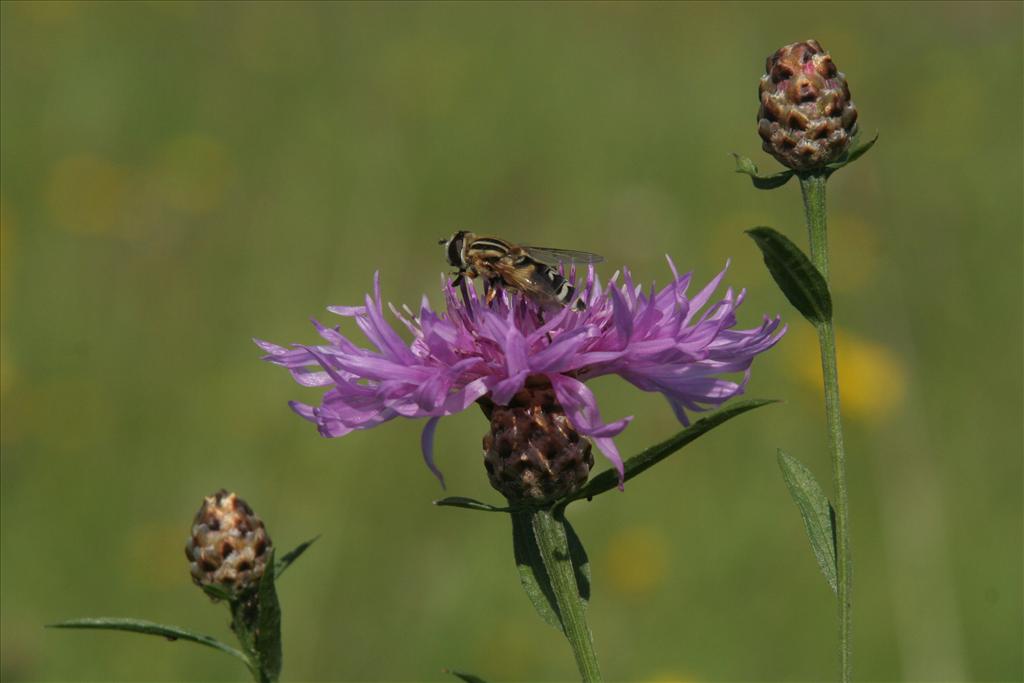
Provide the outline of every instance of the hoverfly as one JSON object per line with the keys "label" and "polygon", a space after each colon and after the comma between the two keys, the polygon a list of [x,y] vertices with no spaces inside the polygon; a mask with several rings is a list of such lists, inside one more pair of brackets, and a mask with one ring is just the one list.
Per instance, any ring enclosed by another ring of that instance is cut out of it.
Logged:
{"label": "hoverfly", "polygon": [[[554,268],[560,264],[591,264],[603,261],[602,257],[587,252],[518,245],[493,236],[479,236],[469,231],[458,231],[448,239],[439,241],[444,247],[448,263],[459,270],[452,284],[459,285],[465,275],[471,278],[481,277],[490,287],[487,293],[487,303],[492,302],[500,286],[519,291],[541,302],[567,306],[572,302],[576,289]],[[587,306],[580,298],[573,303],[574,310],[583,311]]]}

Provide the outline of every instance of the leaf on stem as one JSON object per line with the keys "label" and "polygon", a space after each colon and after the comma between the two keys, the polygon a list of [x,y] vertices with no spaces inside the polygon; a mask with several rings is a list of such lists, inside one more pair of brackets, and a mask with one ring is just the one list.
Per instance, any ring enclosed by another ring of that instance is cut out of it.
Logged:
{"label": "leaf on stem", "polygon": [[213,601],[225,600],[229,601],[234,598],[233,592],[228,588],[224,586],[215,584],[205,584],[200,587]]}
{"label": "leaf on stem", "polygon": [[852,163],[858,159],[871,149],[878,140],[879,135],[877,132],[874,137],[861,145],[855,138],[854,143],[841,159],[833,163],[826,165],[826,172],[830,175],[841,168]]}
{"label": "leaf on stem", "polygon": [[[666,458],[706,433],[735,417],[751,410],[776,402],[771,399],[753,399],[734,403],[729,406],[695,422],[690,426],[668,439],[647,449],[639,454],[624,461],[624,480],[629,480]],[[589,499],[616,488],[619,484],[618,473],[613,470],[607,470],[594,477],[578,491],[559,503],[563,506],[571,502],[582,499]]]}
{"label": "leaf on stem", "polygon": [[287,568],[311,546],[315,541],[319,539],[319,535],[301,544],[291,551],[282,556],[274,565],[275,580],[280,578]]}
{"label": "leaf on stem", "polygon": [[740,155],[736,153],[731,153],[736,162],[736,172],[748,175],[751,179],[753,184],[757,189],[768,190],[777,188],[786,184],[796,173],[792,170],[788,170],[765,176],[760,175],[758,168],[751,159]]}
{"label": "leaf on stem", "polygon": [[[258,590],[258,616],[254,642],[255,653],[259,661],[260,670],[269,680],[276,681],[279,676],[282,665],[281,622],[281,611],[276,592],[275,581],[276,571],[266,571],[261,579]],[[273,550],[267,561],[272,568],[274,564]]]}
{"label": "leaf on stem", "polygon": [[514,556],[521,583],[536,611],[546,623],[558,629],[563,630],[555,596],[534,533],[532,522],[533,511],[521,511],[511,514],[513,535]]}
{"label": "leaf on stem", "polygon": [[782,234],[769,227],[757,227],[746,231],[760,248],[766,265],[773,278],[788,300],[807,320],[816,325],[830,320],[832,316],[832,304],[830,294],[826,280],[799,247]]}
{"label": "leaf on stem", "polygon": [[179,627],[160,624],[144,620],[127,618],[80,618],[47,625],[49,628],[113,630],[160,636],[172,641],[178,640],[200,644],[219,650],[238,658],[251,667],[252,663],[244,653],[210,636],[195,633]]}
{"label": "leaf on stem", "polygon": [[445,672],[454,676],[467,683],[486,683],[486,681],[480,677],[473,674],[450,669],[446,669]]}
{"label": "leaf on stem", "polygon": [[778,462],[791,496],[799,508],[812,549],[821,570],[834,593],[838,591],[837,578],[835,536],[835,513],[827,497],[811,472],[796,459],[779,449],[778,454]]}
{"label": "leaf on stem", "polygon": [[498,507],[467,497],[448,497],[433,502],[438,506],[448,506],[481,511],[494,512],[513,512],[512,508],[506,507]]}
{"label": "leaf on stem", "polygon": [[557,517],[563,524],[566,532],[569,555],[573,566],[577,587],[581,598],[585,605],[589,602],[591,590],[591,574],[588,557],[580,539],[564,514],[564,509],[561,509]]}

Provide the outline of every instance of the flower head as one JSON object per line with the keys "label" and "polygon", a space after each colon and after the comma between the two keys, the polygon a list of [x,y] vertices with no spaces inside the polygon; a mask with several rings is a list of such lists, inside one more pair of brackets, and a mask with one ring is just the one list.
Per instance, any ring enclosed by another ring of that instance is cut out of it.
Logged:
{"label": "flower head", "polygon": [[491,485],[512,503],[542,503],[576,492],[588,479],[594,460],[590,443],[579,435],[567,418],[549,380],[543,375],[531,375],[526,380],[526,386],[515,394],[506,406],[496,405],[484,396],[478,400],[491,428],[483,438],[484,464]]}
{"label": "flower head", "polygon": [[206,498],[195,516],[185,551],[190,563],[190,572],[196,585],[220,587],[237,596],[253,591],[258,585],[265,571],[272,544],[263,523],[248,504],[234,493],[222,489]]}
{"label": "flower head", "polygon": [[[605,422],[586,380],[615,373],[642,390],[663,393],[681,423],[689,424],[688,413],[715,407],[743,392],[754,356],[772,347],[785,332],[778,318],[765,317],[759,327],[737,331],[735,312],[745,295],[729,289],[720,300],[710,303],[725,270],[692,297],[687,295],[691,274],[680,276],[669,259],[673,278],[665,287],[644,292],[625,269],[603,288],[591,266],[580,292],[586,310],[547,307],[515,292],[501,291],[490,304],[472,288],[443,280],[444,312],[434,311],[425,296],[418,311],[388,307],[412,337],[407,343],[385,318],[379,272],[363,306],[328,308],[335,315],[354,319],[373,347],[358,346],[336,328],[312,321],[325,343],[287,348],[257,339],[270,362],[288,369],[300,385],[328,388],[318,407],[292,401],[292,409],[315,424],[323,436],[334,437],[381,424],[395,417],[428,418],[421,441],[426,465],[444,482],[433,461],[432,438],[439,418],[462,411],[477,401],[489,406],[507,406],[530,378],[546,378],[565,417],[577,433],[590,439],[623,476],[623,465],[613,438],[626,428],[632,416]],[[722,376],[732,373],[744,373],[738,382]],[[569,272],[568,279],[575,285],[576,272]]]}
{"label": "flower head", "polygon": [[838,71],[829,54],[815,39],[783,46],[767,59],[765,73],[760,79],[759,90],[758,132],[763,140],[763,149],[789,168],[800,171],[818,168],[839,159],[846,150],[857,131],[857,112],[844,74]]}

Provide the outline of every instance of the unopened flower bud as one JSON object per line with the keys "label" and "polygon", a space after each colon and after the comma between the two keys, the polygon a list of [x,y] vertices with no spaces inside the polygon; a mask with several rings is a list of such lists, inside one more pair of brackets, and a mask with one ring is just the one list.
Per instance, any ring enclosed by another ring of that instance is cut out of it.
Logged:
{"label": "unopened flower bud", "polygon": [[234,494],[222,489],[207,497],[195,517],[185,551],[190,563],[190,570],[194,582],[201,587],[217,587],[236,597],[251,593],[258,585],[267,567],[267,560],[272,544],[263,524],[246,502]]}
{"label": "unopened flower bud", "polygon": [[513,503],[522,502],[540,504],[575,492],[586,482],[594,462],[590,443],[573,428],[546,377],[531,375],[523,389],[518,392],[506,406],[498,406],[485,399],[479,401],[490,422],[490,430],[483,439],[484,461],[491,485]]}
{"label": "unopened flower bud", "polygon": [[758,113],[758,132],[763,140],[763,149],[789,168],[799,171],[814,170],[839,159],[846,150],[857,129],[857,115],[844,74],[837,70],[829,54],[814,39],[782,47],[766,60],[766,74],[760,79],[759,92],[761,104]]}

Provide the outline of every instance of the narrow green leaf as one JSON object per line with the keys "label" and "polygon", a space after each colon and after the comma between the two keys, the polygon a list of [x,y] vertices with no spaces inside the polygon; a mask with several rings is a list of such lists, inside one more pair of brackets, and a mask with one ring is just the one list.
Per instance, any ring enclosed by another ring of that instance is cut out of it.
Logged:
{"label": "narrow green leaf", "polygon": [[196,633],[174,626],[165,625],[143,620],[126,618],[82,618],[69,620],[53,624],[47,625],[48,628],[81,629],[110,630],[130,632],[163,637],[171,641],[178,640],[200,644],[226,653],[238,658],[251,667],[251,663],[248,657],[242,652],[210,636]]}
{"label": "narrow green leaf", "polygon": [[521,583],[535,609],[544,621],[555,628],[563,630],[555,596],[535,538],[532,522],[533,511],[521,511],[510,514],[512,521],[514,556]]}
{"label": "narrow green leaf", "polygon": [[588,556],[576,532],[562,511],[559,515],[559,519],[563,524],[566,532],[568,549],[573,567],[579,594],[585,605],[589,602],[591,591],[591,573]]}
{"label": "narrow green leaf", "polygon": [[827,283],[824,278],[807,257],[793,242],[780,233],[769,227],[757,227],[747,231],[762,252],[765,263],[773,278],[791,304],[807,319],[815,325],[830,320],[832,315],[832,303]]}
{"label": "narrow green leaf", "polygon": [[311,546],[320,537],[319,535],[301,544],[291,551],[282,556],[274,565],[275,576],[275,580],[280,578],[287,568]]}
{"label": "narrow green leaf", "polygon": [[872,139],[860,145],[859,140],[855,140],[852,146],[840,160],[826,166],[827,171],[830,175],[841,168],[854,162],[872,148],[879,138],[879,134],[877,132]]}
{"label": "narrow green leaf", "polygon": [[222,600],[232,600],[234,596],[230,589],[220,585],[213,584],[211,585],[202,585],[201,588],[209,597],[215,601]]}
{"label": "narrow green leaf", "polygon": [[876,132],[875,136],[868,141],[862,144],[857,144],[857,141],[847,154],[846,159],[842,161],[846,164],[852,163],[858,159],[871,149],[879,139],[879,133]]}
{"label": "narrow green leaf", "polygon": [[448,497],[433,502],[438,506],[448,506],[481,511],[494,512],[512,512],[512,508],[506,507],[497,507],[471,498],[463,497]]}
{"label": "narrow green leaf", "polygon": [[[260,669],[269,680],[276,681],[279,677],[282,665],[281,622],[281,611],[276,592],[276,571],[267,571],[263,575],[258,588],[258,611],[257,628],[254,635],[254,646]],[[269,566],[274,567],[273,550],[267,561]]]}
{"label": "narrow green leaf", "polygon": [[803,519],[812,550],[821,570],[834,593],[838,591],[835,542],[835,513],[826,495],[810,471],[796,459],[779,449],[778,454],[778,462],[791,496],[798,507]]}
{"label": "narrow green leaf", "polygon": [[757,167],[752,160],[736,153],[731,153],[736,162],[736,172],[747,175],[750,177],[753,184],[757,189],[768,190],[777,188],[783,186],[794,176],[795,172],[791,170],[782,171],[771,175],[765,176],[760,175]]}
{"label": "narrow green leaf", "polygon": [[[670,438],[624,461],[625,480],[629,480],[666,458],[706,433],[737,416],[754,409],[777,402],[769,399],[754,399],[732,403],[727,407],[699,420]],[[574,494],[560,502],[561,506],[577,500],[590,498],[616,488],[619,484],[618,473],[614,470],[607,470],[595,476],[584,486]]]}
{"label": "narrow green leaf", "polygon": [[446,669],[445,672],[460,679],[466,683],[486,683],[486,681],[480,677],[470,673],[462,672],[456,670]]}
{"label": "narrow green leaf", "polygon": [[574,653],[581,680],[588,682],[601,680],[600,670],[593,644],[593,636],[586,619],[586,603],[582,598],[577,580],[581,568],[574,566],[573,556],[568,539],[567,524],[562,506],[556,506],[550,509],[538,508],[529,515],[535,540],[554,593],[561,620],[562,630]]}

